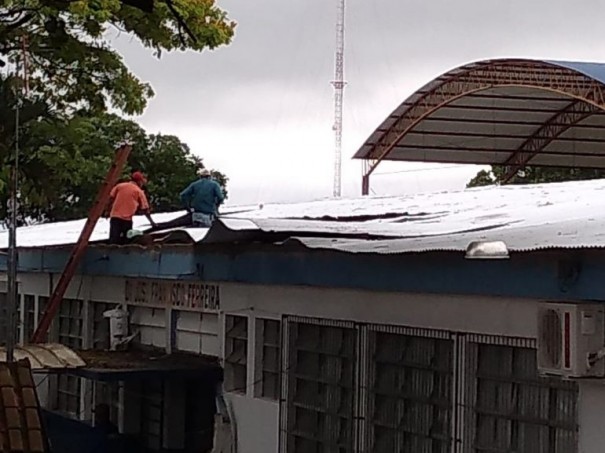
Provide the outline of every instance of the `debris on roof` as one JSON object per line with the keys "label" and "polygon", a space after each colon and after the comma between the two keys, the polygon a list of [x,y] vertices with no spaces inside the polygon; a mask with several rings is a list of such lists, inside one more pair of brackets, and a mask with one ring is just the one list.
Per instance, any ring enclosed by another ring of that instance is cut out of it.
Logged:
{"label": "debris on roof", "polygon": [[79,351],[78,353],[86,363],[85,367],[67,371],[73,374],[94,379],[106,381],[112,381],[130,379],[139,379],[150,376],[155,377],[167,375],[189,375],[204,376],[216,379],[220,379],[223,375],[217,357],[181,352],[167,354],[162,350],[149,348],[124,351],[107,351],[93,350]]}
{"label": "debris on roof", "polygon": [[[254,241],[281,243],[289,240],[309,248],[324,248],[357,253],[402,253],[444,250],[464,251],[470,242],[481,240],[503,240],[511,252],[544,248],[605,248],[605,180],[588,181],[529,185],[495,186],[457,191],[392,197],[367,197],[355,199],[340,199],[288,204],[264,204],[261,210],[258,206],[225,208],[211,229],[189,227],[182,223],[184,212],[153,215],[157,222],[168,222],[169,228],[149,232],[155,241],[166,243],[199,243],[203,244]],[[83,220],[19,228],[17,240],[20,247],[46,247],[51,245],[75,243]],[[101,223],[94,232],[97,241],[106,239],[108,225]],[[0,231],[0,249],[7,247],[7,236]],[[135,218],[135,225],[144,229],[145,219]]]}

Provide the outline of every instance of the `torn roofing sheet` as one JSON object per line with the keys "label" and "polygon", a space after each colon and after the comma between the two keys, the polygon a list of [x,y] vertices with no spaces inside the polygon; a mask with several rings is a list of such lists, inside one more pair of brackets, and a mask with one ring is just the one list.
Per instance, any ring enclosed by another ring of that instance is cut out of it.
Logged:
{"label": "torn roofing sheet", "polygon": [[[605,247],[605,180],[590,181],[520,186],[500,186],[449,192],[392,197],[369,197],[354,199],[325,200],[302,203],[223,208],[220,219],[210,230],[193,228],[172,228],[185,232],[196,242],[223,242],[230,240],[255,240],[257,233],[262,233],[270,239],[274,235],[276,242],[296,237],[307,246],[358,252],[399,253],[434,250],[463,250],[473,240],[504,240],[513,251],[552,247]],[[75,243],[84,220],[19,228],[18,243],[22,248]],[[107,239],[108,221],[104,218],[95,229],[93,240]],[[157,222],[164,222],[177,219],[183,212],[153,215]],[[7,248],[7,234],[0,231],[0,248]],[[143,229],[146,225],[146,219],[137,217],[134,225]]]}

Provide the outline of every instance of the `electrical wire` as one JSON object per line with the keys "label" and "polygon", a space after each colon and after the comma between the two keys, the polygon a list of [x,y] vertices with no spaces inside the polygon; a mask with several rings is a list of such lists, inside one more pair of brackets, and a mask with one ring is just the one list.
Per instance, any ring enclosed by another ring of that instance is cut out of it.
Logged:
{"label": "electrical wire", "polygon": [[428,171],[432,171],[449,169],[458,168],[466,168],[466,166],[460,165],[449,165],[447,166],[435,167],[416,169],[411,169],[403,170],[388,172],[374,173],[373,176],[377,176],[397,174],[408,173],[414,173]]}

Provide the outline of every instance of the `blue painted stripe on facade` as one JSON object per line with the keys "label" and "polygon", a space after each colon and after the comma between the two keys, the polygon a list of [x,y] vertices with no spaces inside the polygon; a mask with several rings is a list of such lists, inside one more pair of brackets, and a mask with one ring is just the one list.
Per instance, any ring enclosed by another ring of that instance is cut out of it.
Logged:
{"label": "blue painted stripe on facade", "polygon": [[[482,295],[564,300],[605,300],[605,285],[601,284],[605,269],[605,252],[589,252],[578,255],[578,251],[521,253],[513,255],[510,260],[483,261],[466,260],[462,253],[436,253],[397,255],[378,255],[350,254],[328,251],[290,250],[276,247],[260,250],[248,250],[237,253],[193,251],[183,252],[168,251],[158,252],[102,251],[94,248],[88,251],[81,269],[83,274],[133,277],[236,282],[251,284],[312,286],[330,288],[350,288],[374,291]],[[20,269],[24,272],[60,272],[67,258],[68,251],[46,250],[26,250],[20,254]],[[576,281],[564,286],[558,275],[558,260],[581,257],[581,270]],[[0,269],[6,269],[6,260],[0,255]]]}
{"label": "blue painted stripe on facade", "polygon": [[[193,249],[179,251],[129,250],[109,251],[105,249],[90,248],[87,252],[78,269],[79,274],[173,279],[197,279],[199,273],[195,254]],[[19,252],[19,272],[27,272],[60,273],[66,264],[70,251],[58,249],[26,249]],[[6,270],[8,264],[6,258],[0,255],[0,270]]]}
{"label": "blue painted stripe on facade", "polygon": [[602,297],[605,301],[605,288],[601,289],[591,281],[592,276],[605,271],[605,263],[591,263],[594,267],[586,267],[579,281],[565,292],[560,288],[557,277],[557,262],[546,259],[527,259],[519,255],[508,261],[466,261],[462,254],[439,254],[384,256],[353,255],[325,252],[283,254],[257,252],[231,256],[201,256],[201,276],[204,280],[215,281],[223,280],[254,284],[283,285],[304,285],[308,286],[352,288],[376,291],[486,295],[541,298],[590,299]]}

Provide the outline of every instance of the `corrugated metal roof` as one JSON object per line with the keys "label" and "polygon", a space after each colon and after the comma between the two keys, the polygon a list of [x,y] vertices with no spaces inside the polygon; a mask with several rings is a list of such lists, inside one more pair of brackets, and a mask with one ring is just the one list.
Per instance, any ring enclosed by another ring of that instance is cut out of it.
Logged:
{"label": "corrugated metal roof", "polygon": [[[279,243],[292,238],[311,248],[327,248],[358,253],[404,253],[435,250],[464,250],[470,242],[478,240],[504,240],[512,251],[534,250],[541,248],[586,248],[605,247],[605,180],[521,186],[497,186],[449,192],[392,197],[370,197],[354,199],[324,200],[305,203],[281,204],[268,204],[261,207],[229,208],[234,215],[224,214],[210,230],[199,228],[183,228],[177,230],[189,235],[193,241],[202,243],[239,242],[260,240]],[[42,247],[48,244],[76,242],[77,235],[58,224],[19,229],[18,244]],[[6,239],[0,232],[0,247]],[[53,237],[53,232],[64,236]]]}
{"label": "corrugated metal roof", "polygon": [[[605,86],[605,64],[595,63],[516,59],[495,59],[471,63],[451,70],[429,82],[401,103],[372,133],[353,157],[363,159],[377,159],[385,148],[390,149],[384,160],[501,165],[511,161],[515,164],[513,156],[534,138],[538,138],[539,152],[531,157],[531,165],[605,168],[605,111],[602,96]],[[391,130],[400,119],[405,127],[397,134]],[[555,131],[541,129],[552,122],[558,126]],[[448,89],[442,87],[455,81],[456,85]],[[449,94],[440,91],[433,100],[431,94],[441,89]],[[530,146],[525,152],[531,153],[537,148]],[[597,91],[589,92],[587,85]],[[392,137],[386,138],[392,132]]]}
{"label": "corrugated metal roof", "polygon": [[[79,355],[69,348],[61,344],[53,343],[51,344],[30,344],[17,346],[14,351],[15,360],[21,360],[28,359],[33,370],[57,370],[72,369],[82,367],[86,365]],[[6,348],[0,347],[0,362],[6,361]]]}
{"label": "corrugated metal roof", "polygon": [[602,83],[605,83],[605,63],[589,62],[567,61],[550,60],[546,60],[546,62],[552,64],[579,72],[593,79]]}

